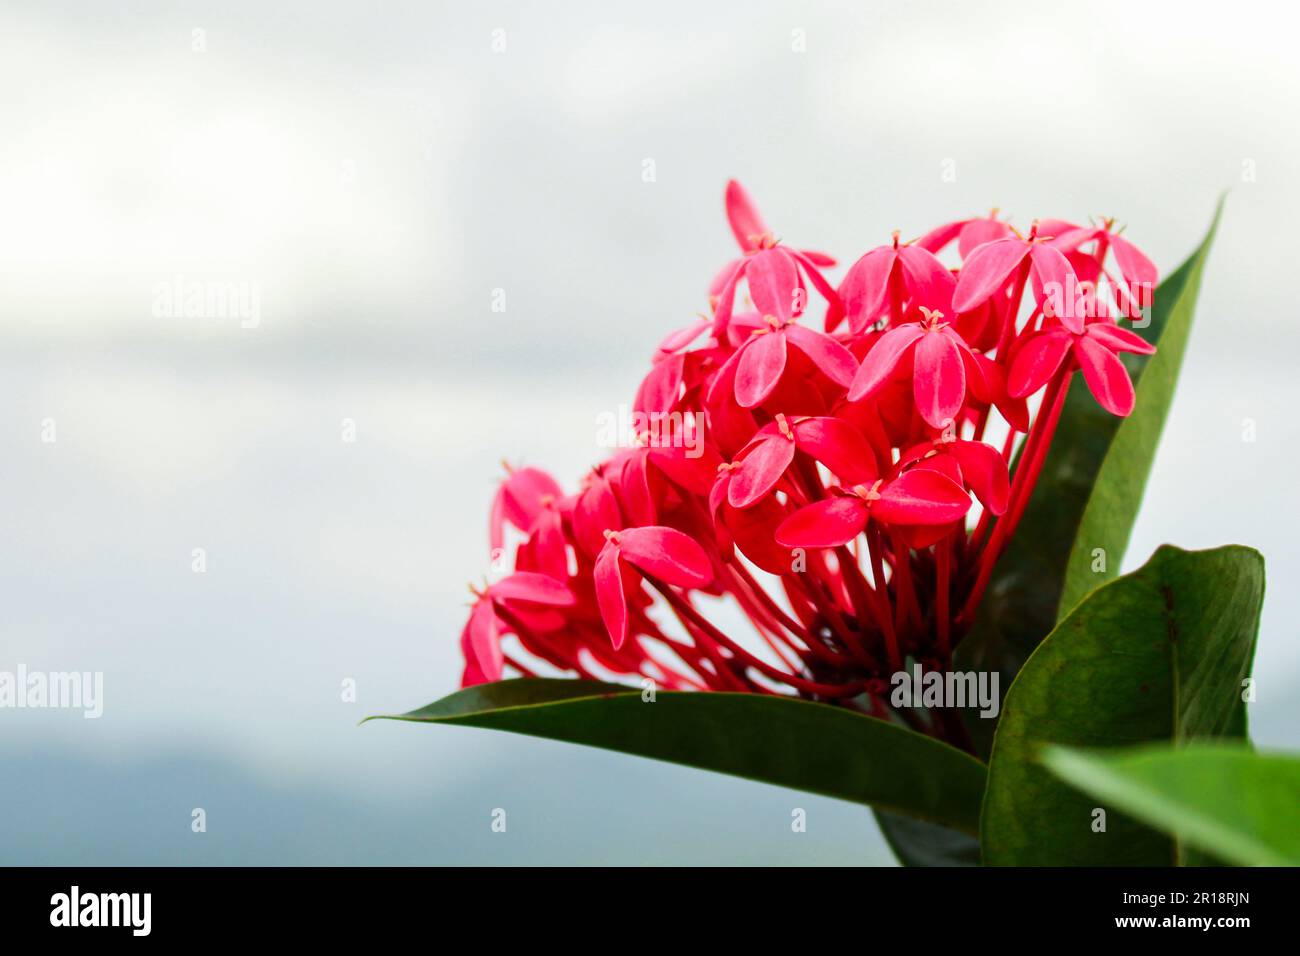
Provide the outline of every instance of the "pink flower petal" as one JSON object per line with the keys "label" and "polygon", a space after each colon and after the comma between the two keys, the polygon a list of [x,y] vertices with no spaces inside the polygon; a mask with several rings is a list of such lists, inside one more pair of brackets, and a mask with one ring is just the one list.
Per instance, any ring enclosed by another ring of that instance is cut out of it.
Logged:
{"label": "pink flower petal", "polygon": [[733,507],[741,509],[751,506],[767,495],[777,484],[793,460],[795,452],[795,443],[779,433],[759,440],[745,456],[738,467],[732,473],[727,499]]}
{"label": "pink flower petal", "polygon": [[535,519],[545,497],[558,499],[564,495],[557,482],[546,472],[534,467],[525,467],[513,471],[502,485],[504,515],[508,521],[520,530],[526,531]]}
{"label": "pink flower petal", "polygon": [[623,526],[623,519],[619,505],[608,480],[599,476],[579,497],[574,508],[572,519],[574,536],[579,546],[590,556],[598,555],[605,545],[604,530],[620,530]]}
{"label": "pink flower petal", "polygon": [[931,469],[915,469],[904,473],[881,488],[880,497],[872,506],[872,516],[879,521],[890,524],[925,525],[947,524],[960,519],[968,512],[971,503],[969,495],[953,480]]}
{"label": "pink flower petal", "polygon": [[496,555],[504,548],[505,500],[504,487],[499,487],[492,500],[489,519],[489,543],[490,555]]}
{"label": "pink flower petal", "polygon": [[669,584],[685,587],[705,587],[713,580],[713,566],[706,552],[697,542],[682,532],[668,527],[652,526],[628,529],[619,533],[618,546],[622,557],[641,571]]}
{"label": "pink flower petal", "polygon": [[728,261],[716,274],[710,281],[707,292],[711,296],[720,296],[731,278],[739,267],[743,267],[745,260],[744,257]]}
{"label": "pink flower petal", "polygon": [[870,397],[885,384],[913,345],[925,334],[917,324],[907,324],[888,331],[877,340],[865,357],[851,384],[848,394],[849,401],[856,401]]}
{"label": "pink flower petal", "polygon": [[960,271],[953,297],[953,308],[958,312],[970,311],[987,300],[1005,284],[1030,251],[1030,244],[1016,237],[1011,237],[988,242],[974,249],[966,259]]}
{"label": "pink flower petal", "polygon": [[736,287],[744,273],[747,263],[745,258],[737,261],[717,294],[717,302],[713,319],[712,332],[715,337],[720,337],[729,324],[733,312]]}
{"label": "pink flower petal", "polygon": [[733,348],[738,348],[748,340],[753,332],[760,329],[766,331],[772,328],[757,311],[748,311],[743,313],[733,314],[725,336],[726,344],[730,344]]}
{"label": "pink flower petal", "polygon": [[1112,351],[1122,351],[1147,355],[1155,353],[1156,348],[1130,330],[1105,322],[1095,322],[1086,326],[1086,335],[1098,341]]}
{"label": "pink flower petal", "polygon": [[684,355],[677,354],[667,356],[656,363],[642,381],[635,398],[633,406],[635,411],[650,414],[670,411],[679,396],[683,379]]}
{"label": "pink flower petal", "polygon": [[1148,286],[1155,286],[1159,275],[1153,262],[1134,245],[1118,235],[1111,235],[1111,245],[1117,263],[1126,282],[1131,285],[1135,283]]}
{"label": "pink flower petal", "polygon": [[528,540],[520,549],[517,566],[521,570],[539,572],[558,579],[566,579],[568,572],[567,546],[562,525],[562,517],[556,506],[542,508],[528,532]]}
{"label": "pink flower petal", "polygon": [[850,267],[839,287],[839,296],[853,332],[858,333],[884,315],[888,307],[888,287],[897,257],[897,251],[891,246],[881,246],[866,253]]}
{"label": "pink flower petal", "polygon": [[[821,273],[818,267],[822,266],[827,267],[835,265],[835,261],[820,253],[811,253],[779,247],[795,258],[802,267],[809,280],[827,302],[833,306],[839,304],[838,296],[834,288],[830,283]],[[815,260],[813,256],[818,256],[821,260]]]}
{"label": "pink flower petal", "polygon": [[672,332],[661,341],[657,348],[657,353],[674,353],[688,346],[709,328],[712,323],[710,319],[703,319],[694,324]]}
{"label": "pink flower petal", "polygon": [[576,599],[565,582],[544,574],[524,571],[518,571],[489,587],[489,594],[495,599],[510,601],[521,601],[550,606],[572,606]]}
{"label": "pink flower petal", "polygon": [[916,240],[913,244],[936,254],[953,241],[971,220],[960,220],[937,227]]}
{"label": "pink flower petal", "polygon": [[757,406],[769,396],[778,383],[785,368],[787,359],[785,334],[779,330],[754,335],[742,348],[736,371],[734,398],[741,407],[750,408]]}
{"label": "pink flower petal", "polygon": [[1057,372],[1069,349],[1072,337],[1064,329],[1056,328],[1034,334],[1014,353],[1007,381],[1007,394],[1013,398],[1022,398],[1035,392],[1046,384]]}
{"label": "pink flower petal", "polygon": [[[646,456],[655,467],[675,483],[693,494],[707,494],[718,474],[718,466],[724,462],[716,449],[710,445],[692,444],[688,445],[678,442],[667,447],[651,446]],[[632,524],[654,524],[654,499],[651,498],[649,509],[640,512],[643,517]],[[694,443],[698,433],[693,431],[688,433]]]}
{"label": "pink flower petal", "polygon": [[464,632],[460,642],[460,646],[465,665],[463,669],[459,688],[463,689],[491,682],[489,678],[483,673],[469,645],[468,634]]}
{"label": "pink flower petal", "polygon": [[775,535],[777,542],[788,548],[833,548],[847,543],[857,537],[866,526],[869,514],[866,503],[856,496],[846,496],[826,499],[806,506],[793,513],[778,526]]}
{"label": "pink flower petal", "polygon": [[961,526],[958,522],[950,525],[934,525],[896,526],[897,531],[910,549],[923,550],[951,535]]}
{"label": "pink flower petal", "polygon": [[1039,221],[1039,234],[1053,237],[1049,241],[1050,245],[1066,254],[1073,252],[1080,246],[1096,238],[1100,230],[1095,227],[1081,227],[1071,226],[1061,221],[1064,228],[1057,229],[1053,227],[1056,221]]}
{"label": "pink flower petal", "polygon": [[960,231],[958,239],[958,251],[963,260],[967,259],[972,251],[981,245],[1013,235],[1009,225],[1005,222],[992,218],[981,218],[968,221]]}
{"label": "pink flower petal", "polygon": [[984,442],[966,441],[956,441],[951,444],[950,453],[960,465],[964,480],[987,510],[995,515],[1002,515],[1008,506],[1009,492],[1009,478],[1007,465],[998,449]]}
{"label": "pink flower petal", "polygon": [[1099,281],[1102,275],[1101,268],[1097,261],[1093,256],[1076,251],[1066,253],[1066,257],[1074,271],[1080,283],[1086,282],[1091,283],[1095,286]]}
{"label": "pink flower petal", "polygon": [[[707,494],[715,479],[718,467],[722,462],[717,450],[709,444],[688,444],[682,443],[663,447],[649,447],[648,452],[649,461],[675,483],[693,494]],[[693,442],[697,441],[698,431],[687,432]]]}
{"label": "pink flower petal", "polygon": [[708,496],[709,512],[713,519],[719,552],[724,562],[729,562],[733,555],[733,543],[727,525],[723,518],[723,506],[727,504],[731,477],[729,472],[720,472]]}
{"label": "pink flower petal", "polygon": [[948,315],[952,314],[952,298],[956,285],[956,280],[949,269],[935,256],[925,249],[914,244],[900,248],[898,255],[899,263],[905,277],[905,282],[914,306],[921,305]]}
{"label": "pink flower petal", "polygon": [[1041,240],[1047,240],[1056,238],[1072,230],[1079,228],[1077,224],[1063,219],[1048,217],[1044,218],[1040,217],[1037,221],[1037,237]]}
{"label": "pink flower petal", "polygon": [[462,644],[468,646],[482,682],[496,681],[502,677],[504,658],[500,643],[500,630],[495,612],[489,600],[480,600],[475,604],[464,630]]}
{"label": "pink flower petal", "polygon": [[596,560],[593,571],[593,580],[600,613],[615,650],[621,648],[628,636],[628,622],[626,598],[618,548],[611,542],[607,542]]}
{"label": "pink flower petal", "polygon": [[[960,349],[966,375],[967,391],[979,401],[991,404],[1001,398],[1004,387],[1000,366],[983,354],[975,352],[968,347]],[[965,343],[953,327],[949,327],[944,333],[952,332],[959,343],[959,347]]]}
{"label": "pink flower petal", "polygon": [[961,466],[952,454],[934,454],[920,460],[913,468],[917,469],[930,470],[938,473],[959,486],[963,484],[963,478]]}
{"label": "pink flower petal", "polygon": [[738,349],[730,355],[716,373],[708,387],[705,397],[706,403],[713,408],[725,408],[734,407],[731,398],[734,393],[734,387],[737,370],[742,354]]}
{"label": "pink flower petal", "polygon": [[915,350],[913,388],[918,413],[931,427],[942,428],[954,421],[965,399],[966,387],[965,372],[960,349],[952,338],[939,332],[923,333]]}
{"label": "pink flower petal", "polygon": [[726,214],[734,236],[743,250],[758,249],[758,240],[769,231],[746,190],[735,180],[730,180],[727,185],[725,195]]}
{"label": "pink flower petal", "polygon": [[[1073,297],[1078,286],[1078,281],[1070,262],[1060,250],[1044,243],[1034,243],[1030,248],[1035,288],[1042,289],[1047,297],[1068,301]],[[1058,317],[1063,325],[1072,332],[1078,333],[1083,331],[1084,316],[1075,314],[1077,310],[1067,307]]]}
{"label": "pink flower petal", "polygon": [[809,417],[798,422],[792,427],[798,448],[828,468],[842,483],[850,485],[873,481],[879,476],[873,451],[857,428],[842,419],[831,417]]}
{"label": "pink flower petal", "polygon": [[754,507],[743,510],[727,508],[726,523],[738,550],[759,568],[778,576],[790,573],[792,566],[791,553],[774,539],[773,529],[780,522],[785,507],[769,496]]}
{"label": "pink flower petal", "polygon": [[837,264],[836,259],[825,253],[813,250],[791,250],[801,261],[805,261],[819,268],[832,268]]}
{"label": "pink flower petal", "polygon": [[858,363],[850,351],[829,335],[795,324],[785,326],[784,333],[788,340],[814,363],[825,375],[838,385],[848,388],[858,370]]}
{"label": "pink flower petal", "polygon": [[655,500],[650,487],[650,479],[648,468],[651,452],[647,448],[631,454],[627,457],[617,475],[617,481],[613,485],[623,512],[627,516],[629,525],[653,524],[656,516]]}
{"label": "pink flower petal", "polygon": [[750,257],[745,271],[751,299],[761,316],[772,316],[784,321],[791,319],[796,314],[795,303],[803,294],[795,261],[783,250],[774,248],[759,252]]}
{"label": "pink flower petal", "polygon": [[1117,356],[1104,346],[1089,336],[1079,336],[1074,339],[1074,353],[1078,361],[1089,389],[1102,407],[1113,414],[1124,417],[1130,414],[1135,402],[1135,392],[1127,371]]}

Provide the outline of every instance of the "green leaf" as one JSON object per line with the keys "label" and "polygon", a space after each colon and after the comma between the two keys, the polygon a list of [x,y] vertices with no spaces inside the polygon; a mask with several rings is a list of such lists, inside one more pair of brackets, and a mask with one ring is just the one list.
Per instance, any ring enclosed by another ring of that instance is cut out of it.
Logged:
{"label": "green leaf", "polygon": [[[976,625],[958,649],[958,669],[1001,672],[1003,687],[1008,687],[1030,653],[1057,622],[1087,591],[1115,575],[1120,567],[1162,429],[1185,348],[1204,267],[1222,211],[1221,201],[1207,235],[1187,261],[1160,284],[1154,294],[1150,326],[1139,333],[1159,347],[1155,357],[1123,356],[1136,386],[1135,412],[1124,420],[1101,409],[1079,375],[1072,383],[1050,451],[1024,515],[999,562],[982,603]],[[1094,547],[1106,549],[1105,574],[1092,573]],[[973,735],[989,731],[989,721],[969,721]]]}
{"label": "green leaf", "polygon": [[[1210,231],[1192,262],[1192,270],[1171,311],[1153,318],[1152,329],[1159,350],[1151,357],[1131,356],[1130,373],[1138,369],[1135,410],[1126,418],[1121,419],[1103,459],[1077,527],[1064,575],[1057,612],[1058,621],[1092,589],[1117,575],[1139,509],[1158,443],[1169,411],[1188,340],[1205,260],[1221,213],[1221,202]],[[1097,549],[1104,555],[1104,570],[1093,571]],[[1146,366],[1138,368],[1139,359]]]}
{"label": "green leaf", "polygon": [[1259,754],[1242,744],[1194,744],[1179,749],[1148,747],[1116,752],[1088,752],[1048,747],[1042,761],[1061,778],[1101,800],[1108,801],[1134,817],[1214,856],[1238,865],[1300,866],[1300,757],[1283,754]]}
{"label": "green leaf", "polygon": [[1195,738],[1244,737],[1243,681],[1250,672],[1264,588],[1264,563],[1257,551],[1235,545],[1196,553],[1164,546],[1141,569],[1096,589],[1063,620],[1029,658],[1006,696],[992,751],[982,817],[981,840],[985,863],[996,865],[1163,865],[1186,862],[1177,843],[1121,814],[1109,814],[1105,833],[1092,832],[1094,801],[1058,780],[1036,761],[1041,747],[1051,744],[1081,747],[1123,746],[1147,742],[1181,743]]}
{"label": "green leaf", "polygon": [[724,773],[865,804],[976,834],[985,777],[985,765],[947,744],[884,721],[827,705],[778,696],[738,693],[657,692],[654,702],[643,701],[641,691],[618,685],[576,680],[516,679],[468,688],[420,709],[389,719],[477,726],[577,743]]}
{"label": "green leaf", "polygon": [[933,867],[968,867],[980,865],[980,850],[978,841],[972,836],[945,827],[876,809],[874,813],[883,836],[900,863],[906,866]]}

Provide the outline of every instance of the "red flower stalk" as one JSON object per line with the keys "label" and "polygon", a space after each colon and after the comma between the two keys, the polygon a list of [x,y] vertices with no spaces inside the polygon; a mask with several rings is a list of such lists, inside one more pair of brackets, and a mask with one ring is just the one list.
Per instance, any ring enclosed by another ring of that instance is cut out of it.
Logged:
{"label": "red flower stalk", "polygon": [[[910,243],[895,240],[858,258],[836,291],[819,271],[835,263],[826,255],[790,249],[774,238],[743,189],[732,181],[726,190],[726,215],[743,254],[714,279],[711,316],[662,340],[632,407],[655,424],[592,471],[577,492],[566,496],[553,478],[533,467],[511,471],[496,494],[490,527],[493,552],[515,539],[515,571],[478,594],[462,639],[466,686],[513,673],[652,680],[667,688],[801,695],[889,718],[888,678],[909,660],[943,671],[972,625],[994,569],[1031,496],[1056,430],[1070,379],[1077,369],[1102,407],[1119,416],[1132,411],[1135,391],[1117,352],[1152,353],[1154,347],[1112,318],[1149,301],[1156,274],[1147,257],[1111,229],[1040,219],[1023,235],[995,216],[949,223]],[[822,332],[804,325],[807,283],[827,300]],[[957,722],[937,720],[921,729],[952,740]],[[733,312],[743,282],[753,310]],[[1027,399],[1044,392],[1032,416]],[[1105,264],[1112,251],[1121,280]],[[936,256],[956,253],[953,268]]]}

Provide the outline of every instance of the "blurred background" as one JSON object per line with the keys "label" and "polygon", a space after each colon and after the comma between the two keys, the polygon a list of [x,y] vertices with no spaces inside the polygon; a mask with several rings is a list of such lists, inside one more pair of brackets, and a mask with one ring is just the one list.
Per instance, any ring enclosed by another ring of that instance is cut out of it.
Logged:
{"label": "blurred background", "polygon": [[[357,721],[422,705],[456,688],[468,583],[487,572],[486,514],[502,458],[544,466],[571,485],[598,456],[596,416],[629,401],[655,343],[705,305],[704,286],[733,250],[721,207],[726,178],[741,178],[781,237],[852,260],[899,228],[906,236],[999,206],[1022,224],[1037,216],[1115,215],[1166,273],[1200,241],[1220,191],[1231,189],[1179,389],[1126,563],[1136,567],[1163,541],[1194,547],[1241,541],[1265,552],[1271,584],[1257,659],[1253,735],[1263,745],[1295,745],[1300,717],[1295,511],[1299,332],[1288,295],[1300,198],[1294,13],[1276,4],[935,2],[570,3],[146,2],[43,2],[0,7],[0,541],[0,670],[103,671],[103,718],[66,710],[0,710],[0,863],[884,863],[891,859],[868,813],[853,805],[637,759],[487,731]],[[244,311],[186,318],[165,291],[227,282],[244,294]],[[807,809],[807,833],[790,833],[791,808]],[[509,812],[507,834],[489,830],[496,807]],[[207,832],[191,832],[192,809],[206,810]]]}

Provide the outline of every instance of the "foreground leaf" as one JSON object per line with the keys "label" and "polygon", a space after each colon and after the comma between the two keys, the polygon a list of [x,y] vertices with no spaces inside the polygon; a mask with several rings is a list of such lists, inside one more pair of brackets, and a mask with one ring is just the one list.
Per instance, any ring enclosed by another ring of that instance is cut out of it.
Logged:
{"label": "foreground leaf", "polygon": [[920,820],[876,810],[874,814],[882,833],[895,856],[904,866],[923,867],[968,867],[981,865],[979,841],[970,835]]}
{"label": "foreground leaf", "polygon": [[985,765],[949,745],[898,726],[832,706],[782,697],[741,693],[658,692],[653,702],[644,702],[640,691],[619,685],[574,680],[518,679],[470,687],[415,711],[388,719],[485,727],[582,744],[733,775],[869,805],[973,834],[978,831],[979,807],[985,780]]}
{"label": "foreground leaf", "polygon": [[[1050,450],[1026,511],[996,568],[974,628],[958,649],[958,669],[1001,671],[1001,687],[1008,688],[1027,657],[1057,622],[1086,592],[1116,574],[1121,564],[1169,405],[1188,336],[1203,271],[1223,206],[1221,202],[1207,235],[1186,262],[1163,281],[1155,292],[1150,327],[1138,333],[1159,347],[1156,356],[1122,356],[1136,387],[1136,408],[1128,419],[1119,419],[1100,408],[1079,375],[1073,382]],[[1093,548],[1105,548],[1105,574],[1093,573]],[[978,741],[989,721],[969,721]]]}
{"label": "foreground leaf", "polygon": [[1072,611],[1029,658],[1006,697],[993,748],[983,809],[981,842],[986,863],[1017,865],[1166,865],[1185,862],[1176,842],[1124,815],[1109,813],[1104,834],[1092,831],[1094,801],[1063,783],[1037,762],[1040,749],[1048,743],[1093,748],[1149,742],[1179,743],[1196,738],[1243,737],[1246,726],[1241,684],[1250,671],[1264,587],[1264,561],[1257,552],[1237,545],[1192,553],[1164,545],[1143,568],[1097,589]]}
{"label": "foreground leaf", "polygon": [[1043,752],[1043,762],[1062,779],[1146,823],[1223,860],[1242,865],[1300,866],[1300,757],[1280,754],[1259,754],[1240,744],[1195,744],[1179,749],[1151,747],[1115,752],[1086,752],[1052,747]]}

